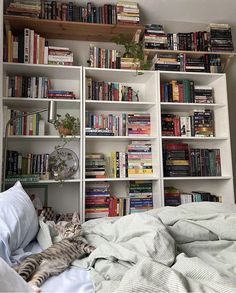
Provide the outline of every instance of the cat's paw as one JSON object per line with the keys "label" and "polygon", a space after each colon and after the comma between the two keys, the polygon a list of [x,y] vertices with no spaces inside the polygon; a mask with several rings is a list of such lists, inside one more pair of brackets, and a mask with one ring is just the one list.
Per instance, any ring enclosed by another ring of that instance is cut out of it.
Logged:
{"label": "cat's paw", "polygon": [[40,293],[41,292],[41,288],[37,287],[36,285],[32,284],[29,282],[28,281],[29,286],[33,289],[35,293]]}

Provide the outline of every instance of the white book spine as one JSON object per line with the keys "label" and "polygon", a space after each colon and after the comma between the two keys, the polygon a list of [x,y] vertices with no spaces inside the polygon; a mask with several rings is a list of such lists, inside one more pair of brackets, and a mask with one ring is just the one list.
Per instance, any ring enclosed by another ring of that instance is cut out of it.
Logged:
{"label": "white book spine", "polygon": [[44,64],[48,64],[48,46],[45,46],[44,49]]}
{"label": "white book spine", "polygon": [[30,63],[33,64],[34,62],[34,30],[30,30]]}
{"label": "white book spine", "polygon": [[41,119],[40,121],[39,119],[39,136],[44,136],[45,134],[45,120]]}

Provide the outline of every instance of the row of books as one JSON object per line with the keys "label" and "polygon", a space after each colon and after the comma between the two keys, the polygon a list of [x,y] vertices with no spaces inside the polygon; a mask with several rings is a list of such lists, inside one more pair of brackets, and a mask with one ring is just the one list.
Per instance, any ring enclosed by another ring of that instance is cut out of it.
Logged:
{"label": "row of books", "polygon": [[111,196],[109,199],[109,216],[122,216],[141,212],[145,212],[153,208],[153,199],[152,182],[148,181],[131,181],[130,180],[129,185],[128,197],[121,197]]}
{"label": "row of books", "polygon": [[92,183],[86,184],[85,195],[85,218],[86,220],[105,217],[109,216],[109,199],[111,195],[110,187],[110,183],[106,182],[96,182]]}
{"label": "row of books", "polygon": [[165,187],[164,194],[165,206],[177,206],[181,204],[184,204],[194,202],[210,201],[211,202],[222,202],[222,200],[221,196],[218,196],[205,191],[194,191],[186,193],[187,192],[182,192],[178,189],[172,186],[168,187]]}
{"label": "row of books", "polygon": [[210,43],[210,47],[211,51],[220,52],[232,52],[234,49],[232,38],[231,28],[229,24],[210,24],[209,27]]}
{"label": "row of books", "polygon": [[151,70],[169,71],[173,71],[196,72],[222,73],[221,60],[220,55],[212,54],[211,55],[207,54],[199,57],[180,53],[176,54],[176,53],[164,53],[160,54],[157,54],[153,57],[152,62]]}
{"label": "row of books", "polygon": [[117,2],[117,23],[120,24],[138,24],[140,21],[140,11],[138,5],[136,1],[125,1],[121,0]]}
{"label": "row of books", "polygon": [[159,49],[191,51],[198,51],[227,52],[232,52],[234,49],[232,40],[231,27],[227,24],[210,24],[207,31],[202,31],[183,33],[182,32],[176,33],[165,33],[164,30],[163,25],[157,24],[149,24],[145,26],[144,43],[144,47],[150,49]]}
{"label": "row of books", "polygon": [[138,4],[134,1],[120,1],[114,5],[110,4],[106,4],[98,7],[91,3],[92,2],[87,2],[86,6],[79,5],[78,3],[70,1],[68,2],[63,2],[48,0],[38,0],[32,1],[24,0],[13,0],[6,9],[6,14],[18,15],[53,20],[72,21],[92,23],[113,24],[119,23],[122,24],[135,24],[139,23],[140,18]]}
{"label": "row of books", "polygon": [[27,16],[32,17],[39,18],[41,13],[41,0],[36,0],[32,1],[28,0],[14,0],[10,2],[8,7],[6,9],[5,13],[8,14],[18,15],[23,16]]}
{"label": "row of books", "polygon": [[49,154],[31,154],[33,153],[24,154],[17,151],[8,150],[7,153],[6,175],[6,177],[18,175],[22,176],[23,175],[30,175],[34,174],[42,176],[48,173],[49,171]]}
{"label": "row of books", "polygon": [[86,178],[105,178],[107,177],[106,170],[106,158],[104,154],[102,153],[87,153],[85,157],[85,174]]}
{"label": "row of books", "polygon": [[4,96],[7,97],[39,98],[64,99],[75,99],[76,97],[73,91],[61,90],[54,90],[50,88],[52,87],[49,77],[23,76],[6,76],[4,79]]}
{"label": "row of books", "polygon": [[115,49],[108,49],[96,47],[94,44],[90,44],[89,55],[89,67],[105,68],[120,69],[121,67],[121,61],[120,52]]}
{"label": "row of books", "polygon": [[162,131],[162,136],[175,136],[192,137],[190,136],[199,137],[214,137],[214,121],[213,110],[194,110],[187,116],[181,116],[173,114],[167,113],[161,113]]}
{"label": "row of books", "polygon": [[135,213],[148,211],[153,208],[153,196],[152,181],[130,181],[128,188],[128,197],[118,197],[114,195],[111,195],[111,188],[110,183],[106,182],[94,183],[90,183],[86,184],[85,195],[85,216],[86,220],[104,217],[110,216],[111,217],[118,216],[122,216]]}
{"label": "row of books", "polygon": [[150,113],[142,112],[144,113],[131,113],[109,114],[96,114],[86,111],[85,115],[86,135],[98,135],[103,136],[107,135],[111,136],[115,135],[116,136],[150,136],[151,130],[151,118]]}
{"label": "row of books", "polygon": [[110,168],[111,174],[109,175],[113,178],[125,178],[134,176],[139,175],[149,175],[153,174],[152,155],[152,149],[150,141],[132,141],[127,148],[127,152],[115,151],[111,152],[110,164]]}
{"label": "row of books", "polygon": [[86,77],[87,99],[90,100],[98,100],[119,101],[124,101],[135,102],[139,101],[138,92],[134,90],[131,86],[123,85],[122,83],[116,82],[96,81],[89,77]]}
{"label": "row of books", "polygon": [[4,43],[4,61],[7,62],[25,63],[30,64],[39,64],[62,65],[73,65],[73,52],[67,47],[63,47],[49,46],[47,41],[33,30],[25,28],[23,32],[18,35],[13,35],[11,30],[8,31],[7,36],[7,42]]}
{"label": "row of books", "polygon": [[221,168],[220,149],[198,149],[191,148],[188,144],[180,143],[165,143],[163,149],[163,153],[164,173],[166,177],[174,177],[197,176],[221,176]]}
{"label": "row of books", "polygon": [[45,120],[42,119],[40,113],[38,113],[27,116],[28,113],[24,111],[14,110],[12,110],[4,106],[4,121],[5,125],[10,119],[16,119],[10,125],[8,129],[8,135],[44,135],[45,133]]}
{"label": "row of books", "polygon": [[168,48],[167,43],[167,36],[164,31],[163,26],[158,24],[146,24],[145,27],[144,37],[143,40],[144,44],[144,48],[149,49],[166,49]]}
{"label": "row of books", "polygon": [[117,10],[116,5],[109,4],[105,4],[102,6],[96,7],[92,2],[87,2],[86,6],[79,5],[78,3],[71,2],[71,1],[67,3],[63,2],[63,3],[55,1],[45,1],[43,0],[42,3],[41,18],[54,20],[71,21],[81,22],[88,23],[113,24],[117,24]]}
{"label": "row of books", "polygon": [[213,88],[209,86],[201,85],[195,85],[194,81],[183,79],[185,80],[172,80],[168,82],[162,83],[161,84],[160,92],[161,96],[161,102],[170,102],[191,103],[214,103],[214,95]]}

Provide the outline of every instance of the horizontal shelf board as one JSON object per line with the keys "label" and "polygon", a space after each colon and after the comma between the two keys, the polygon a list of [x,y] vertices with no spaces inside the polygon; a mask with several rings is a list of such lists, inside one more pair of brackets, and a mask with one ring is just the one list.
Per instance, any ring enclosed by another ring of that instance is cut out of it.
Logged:
{"label": "horizontal shelf board", "polygon": [[157,138],[158,137],[152,137],[154,136],[148,137],[144,137],[136,136],[132,137],[128,136],[86,136],[86,139],[94,141],[98,140],[113,141],[122,141],[139,140],[153,140]]}
{"label": "horizontal shelf board", "polygon": [[151,176],[152,177],[143,176],[139,176],[141,177],[137,177],[121,178],[86,178],[85,181],[88,182],[105,181],[125,181],[142,180],[159,180],[159,177],[155,177]]}
{"label": "horizontal shelf board", "polygon": [[115,69],[99,68],[85,67],[84,70],[85,70],[85,74],[87,77],[91,77],[96,80],[98,81],[102,81],[104,80],[112,82],[130,83],[135,83],[140,84],[138,83],[144,84],[151,78],[155,76],[155,71],[144,71],[140,70],[136,71],[136,70]]}
{"label": "horizontal shelf board", "polygon": [[80,73],[83,67],[79,66],[69,66],[55,65],[35,64],[17,63],[13,63],[3,62],[3,71],[8,75],[17,75],[38,76],[44,76],[53,79],[74,80],[79,80],[80,78]]}
{"label": "horizontal shelf board", "polygon": [[116,101],[110,101],[90,100],[86,100],[86,109],[91,110],[108,110],[123,111],[127,110],[140,111],[149,109],[154,106],[155,106],[155,103],[153,102],[136,102]]}
{"label": "horizontal shelf board", "polygon": [[219,52],[201,51],[192,51],[178,50],[174,50],[156,49],[144,49],[144,54],[149,55],[147,56],[152,57],[156,54],[161,54],[165,53],[168,54],[172,53],[177,54],[186,54],[194,56],[211,55],[212,55],[216,54],[221,56],[221,58],[231,58],[236,56],[236,53],[234,52]]}
{"label": "horizontal shelf board", "polygon": [[190,137],[174,136],[162,136],[162,140],[177,140],[194,141],[209,141],[226,140],[230,138],[226,137]]}
{"label": "horizontal shelf board", "polygon": [[212,82],[225,77],[225,73],[218,73],[198,72],[192,72],[174,71],[157,71],[161,74],[160,75],[161,82],[168,82],[172,80],[180,80],[185,79],[192,80],[197,84],[204,85],[208,85]]}
{"label": "horizontal shelf board", "polygon": [[5,105],[11,108],[17,107],[28,108],[34,108],[34,110],[37,108],[45,108],[47,107],[49,102],[53,101],[57,102],[57,108],[60,109],[75,109],[75,107],[80,107],[80,100],[78,99],[74,100],[70,99],[49,99],[31,98],[11,97],[3,97],[3,105]]}
{"label": "horizontal shelf board", "polygon": [[[58,184],[75,183],[79,183],[83,180],[79,179],[69,179],[65,180],[62,182],[51,179],[52,180],[40,180],[36,182],[26,182],[22,181],[20,182],[24,185],[32,185],[49,184]],[[10,185],[14,184],[14,182],[6,182],[6,185]]]}
{"label": "horizontal shelf board", "polygon": [[233,178],[230,176],[211,176],[199,177],[195,176],[197,177],[163,177],[163,180],[169,180],[167,181],[172,180],[228,180]]}
{"label": "horizontal shelf board", "polygon": [[70,40],[75,40],[99,42],[112,42],[114,37],[120,34],[124,35],[124,38],[130,41],[132,40],[137,30],[140,29],[143,33],[144,27],[140,25],[128,25],[100,24],[88,23],[65,21],[49,20],[19,16],[4,15],[4,22],[9,24],[13,32],[18,32],[26,27],[34,30],[42,36],[46,38]]}
{"label": "horizontal shelf board", "polygon": [[[59,136],[55,135],[43,135],[45,136],[37,135],[21,135],[23,136],[17,135],[13,136],[12,134],[12,136],[8,136],[8,139],[15,140],[20,140],[18,139],[25,140],[55,140],[59,140],[64,139]],[[65,137],[72,140],[79,140],[80,138],[80,136],[74,136],[76,137],[70,136]]]}
{"label": "horizontal shelf board", "polygon": [[189,111],[194,109],[198,109],[215,108],[213,109],[221,108],[226,106],[225,104],[215,103],[209,104],[211,103],[181,103],[175,102],[177,103],[171,102],[161,102],[161,106],[162,110],[171,110],[175,112],[184,112]]}

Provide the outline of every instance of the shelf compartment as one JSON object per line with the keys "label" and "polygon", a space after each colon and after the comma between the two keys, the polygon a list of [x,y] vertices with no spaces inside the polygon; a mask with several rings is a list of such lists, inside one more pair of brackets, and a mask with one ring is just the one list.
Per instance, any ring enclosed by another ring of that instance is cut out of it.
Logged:
{"label": "shelf compartment", "polygon": [[191,51],[177,50],[173,50],[155,49],[144,49],[144,53],[147,58],[150,59],[152,59],[157,53],[157,55],[162,54],[187,54],[187,55],[199,57],[205,55],[213,55],[215,54],[220,55],[223,65],[224,70],[228,64],[229,61],[236,56],[236,53],[234,52],[218,52],[200,51]]}
{"label": "shelf compartment", "polygon": [[112,42],[114,37],[120,34],[124,35],[124,37],[127,41],[131,41],[138,29],[143,33],[144,31],[144,26],[138,25],[131,25],[109,24],[86,23],[78,22],[64,21],[50,20],[19,16],[9,15],[4,15],[4,23],[8,25],[13,32],[17,32],[21,31],[26,27],[35,30],[39,34],[46,38],[53,39],[74,40],[100,42]]}
{"label": "shelf compartment", "polygon": [[78,108],[80,104],[80,99],[71,100],[73,99],[44,99],[36,98],[32,99],[32,98],[12,97],[4,97],[2,98],[3,102],[3,105],[7,106],[10,108],[21,107],[25,109],[26,108],[34,108],[34,110],[37,108],[42,109],[40,108],[45,108],[47,107],[49,102],[53,101],[57,102],[57,108],[60,109],[68,109],[75,108],[76,103]]}
{"label": "shelf compartment", "polygon": [[90,77],[98,81],[103,81],[103,80],[123,83],[130,84],[128,83],[132,83],[139,84],[137,83],[145,84],[149,79],[155,75],[155,71],[130,70],[126,69],[117,69],[97,68],[86,67],[84,68],[87,77]]}
{"label": "shelf compartment", "polygon": [[222,108],[226,106],[225,104],[215,103],[209,104],[211,103],[183,103],[165,102],[161,102],[161,106],[162,110],[167,111],[182,112],[186,112],[197,109],[205,109],[207,108],[215,110],[214,109]]}
{"label": "shelf compartment", "polygon": [[151,140],[155,140],[157,138],[153,136],[146,137],[134,136],[133,137],[127,136],[86,136],[86,140],[95,141],[99,140],[112,141],[120,141],[141,140],[147,140],[147,141]]}
{"label": "shelf compartment", "polygon": [[17,63],[13,63],[3,62],[3,71],[8,75],[17,75],[38,76],[45,76],[52,79],[74,80],[76,80],[76,81],[80,79],[80,73],[82,69],[82,67],[78,66],[67,66],[57,65],[37,64]]}
{"label": "shelf compartment", "polygon": [[153,102],[135,102],[117,101],[113,101],[93,100],[86,100],[86,109],[91,110],[105,110],[122,111],[126,111],[130,109],[130,110],[135,111],[140,111],[147,110],[155,106],[155,103]]}

